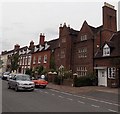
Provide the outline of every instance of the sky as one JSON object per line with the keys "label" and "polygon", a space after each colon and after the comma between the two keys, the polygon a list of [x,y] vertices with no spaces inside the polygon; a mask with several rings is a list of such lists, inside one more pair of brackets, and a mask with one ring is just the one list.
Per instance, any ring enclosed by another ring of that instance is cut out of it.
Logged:
{"label": "sky", "polygon": [[87,21],[89,25],[96,27],[102,25],[102,6],[104,6],[104,2],[107,2],[115,6],[115,9],[118,10],[118,0],[97,0],[97,3],[96,0],[0,0],[0,53],[5,50],[9,51],[9,50],[13,49],[15,44],[19,44],[21,48],[22,47],[28,45],[29,46],[29,42],[33,40],[36,45],[37,45],[39,41],[39,37],[40,33],[44,33],[45,35],[45,40],[47,41],[58,38],[59,36],[59,28],[60,24],[62,24],[66,23],[67,26],[70,25],[70,27],[76,30],[80,30],[80,29],[82,25],[85,20]]}

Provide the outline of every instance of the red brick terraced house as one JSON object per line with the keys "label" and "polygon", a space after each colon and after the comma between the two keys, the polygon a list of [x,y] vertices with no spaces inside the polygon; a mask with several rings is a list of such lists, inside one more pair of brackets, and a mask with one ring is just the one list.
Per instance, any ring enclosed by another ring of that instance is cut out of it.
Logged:
{"label": "red brick terraced house", "polygon": [[103,25],[100,26],[95,28],[95,27],[90,26],[86,21],[83,24],[82,28],[81,28],[76,41],[74,44],[74,54],[73,52],[74,57],[73,59],[74,63],[74,67],[73,71],[79,75],[77,76],[86,76],[88,74],[93,72],[94,71],[94,67],[95,63],[94,58],[97,52],[97,50],[101,49],[103,44],[107,41],[109,41],[113,35],[113,34],[117,32],[116,10],[113,8],[115,7],[107,3],[105,3],[103,7]]}
{"label": "red brick terraced house", "polygon": [[47,70],[51,69],[50,68],[50,64],[51,54],[54,53],[55,53],[56,43],[57,43],[57,39],[46,42],[48,41],[45,41],[45,37],[44,34],[40,34],[40,38],[39,43],[40,44],[36,45],[35,44],[34,51],[32,54],[31,64],[31,68],[34,70],[35,68],[39,66],[42,66]]}
{"label": "red brick terraced house", "polygon": [[26,46],[24,47],[19,49],[19,60],[18,64],[19,64],[18,72],[21,73],[25,73],[26,71],[26,69],[30,69],[31,67],[31,56],[32,50],[31,50]]}
{"label": "red brick terraced house", "polygon": [[116,87],[120,87],[120,31],[116,32],[118,33],[113,34],[113,35],[110,40],[105,42],[100,50],[98,50],[94,59],[95,61],[95,65],[94,69],[96,69],[96,73],[98,76],[98,85],[101,86]]}
{"label": "red brick terraced house", "polygon": [[[48,70],[51,69],[50,60],[51,60],[51,56],[54,55],[54,58],[56,69],[58,69],[62,67],[66,70],[68,71],[72,71],[72,73],[76,73],[78,77],[82,76],[86,76],[90,73],[94,72],[95,71],[98,78],[98,85],[101,86],[108,86],[110,87],[115,86],[119,86],[120,79],[119,78],[120,73],[119,66],[119,49],[120,51],[119,42],[120,32],[117,32],[117,19],[115,7],[107,3],[104,3],[104,5],[102,9],[103,13],[103,21],[102,19],[103,24],[100,26],[96,27],[90,26],[85,20],[80,30],[80,31],[75,30],[66,25],[66,22],[62,27],[62,24],[60,25],[59,30],[59,38],[49,41],[45,41],[45,37],[44,34],[40,34],[39,44],[35,46],[33,41],[30,42],[30,46],[28,47],[19,48],[20,59],[19,64],[20,65],[18,71],[24,73],[26,68],[30,68],[34,69],[39,66],[42,66]],[[94,20],[97,17],[93,17]]]}
{"label": "red brick terraced house", "polygon": [[[6,71],[10,71],[11,62],[11,58],[14,54],[18,53],[19,55],[19,62],[18,63],[19,67],[16,72],[19,73],[25,73],[27,68],[31,68],[31,54],[33,46],[31,49],[31,43],[29,47],[30,48],[26,47],[28,46],[20,47],[20,45],[16,44],[14,47],[14,49],[6,52],[5,54],[7,55],[6,70]],[[4,56],[4,53],[3,54]]]}
{"label": "red brick terraced house", "polygon": [[61,26],[60,24],[59,31],[58,46],[56,50],[55,58],[57,69],[58,69],[62,66],[65,70],[69,71],[73,69],[73,45],[76,40],[78,33],[79,32],[71,28],[70,27],[69,25],[67,28],[66,23],[64,23],[63,27],[61,23]]}

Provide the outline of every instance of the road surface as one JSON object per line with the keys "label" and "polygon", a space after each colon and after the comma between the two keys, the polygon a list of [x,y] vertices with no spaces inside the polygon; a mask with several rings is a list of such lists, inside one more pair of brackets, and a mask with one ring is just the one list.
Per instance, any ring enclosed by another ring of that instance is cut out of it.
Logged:
{"label": "road surface", "polygon": [[95,98],[83,95],[78,95],[62,92],[57,90],[49,89],[51,88],[41,89],[38,88],[33,91],[33,92],[24,91],[18,92],[13,91],[15,90],[9,89],[7,87],[7,81],[2,81],[0,79],[0,83],[2,82],[2,112],[118,112],[118,106],[120,105],[111,100],[110,102],[108,101],[102,100]]}

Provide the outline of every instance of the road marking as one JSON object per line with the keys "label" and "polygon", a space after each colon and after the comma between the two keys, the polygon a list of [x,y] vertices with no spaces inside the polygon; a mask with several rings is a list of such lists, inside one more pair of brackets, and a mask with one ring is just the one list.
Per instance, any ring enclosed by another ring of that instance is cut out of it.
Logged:
{"label": "road marking", "polygon": [[51,89],[50,90],[55,92],[59,92],[59,91]]}
{"label": "road marking", "polygon": [[112,91],[106,90],[96,90],[99,91],[103,92],[114,93]]}
{"label": "road marking", "polygon": [[59,96],[57,97],[64,98],[63,96]]}
{"label": "road marking", "polygon": [[111,109],[107,109],[112,112],[118,112],[116,111]]}
{"label": "road marking", "polygon": [[101,106],[94,105],[90,105],[97,108],[99,108]]}
{"label": "road marking", "polygon": [[44,92],[43,91],[39,89],[34,89],[40,91],[40,92]]}
{"label": "road marking", "polygon": [[69,95],[73,95],[72,94],[64,92],[61,92],[61,93]]}
{"label": "road marking", "polygon": [[119,104],[112,103],[105,101],[100,101],[99,99],[99,102],[101,102],[112,105],[120,106]]}
{"label": "road marking", "polygon": [[87,97],[85,97],[77,95],[72,95],[74,96],[82,98],[84,98],[95,101],[100,102],[101,102],[112,105],[119,106],[120,106],[119,104],[109,102],[100,100],[95,99]]}
{"label": "road marking", "polygon": [[67,99],[72,101],[74,99],[68,98]]}
{"label": "road marking", "polygon": [[44,92],[47,94],[48,94],[48,92]]}
{"label": "road marking", "polygon": [[91,98],[87,98],[87,99],[95,101],[99,101],[99,100]]}
{"label": "road marking", "polygon": [[85,104],[85,102],[79,101],[77,102],[84,104]]}
{"label": "road marking", "polygon": [[119,104],[109,102],[105,101],[99,100],[92,98],[90,98],[86,96],[87,97],[83,96],[75,95],[69,93],[57,91],[58,90],[52,90],[51,88],[51,91],[59,92],[67,95],[73,95],[73,96],[85,99],[85,98],[91,100],[99,102],[101,102],[112,105],[119,106],[120,106]]}

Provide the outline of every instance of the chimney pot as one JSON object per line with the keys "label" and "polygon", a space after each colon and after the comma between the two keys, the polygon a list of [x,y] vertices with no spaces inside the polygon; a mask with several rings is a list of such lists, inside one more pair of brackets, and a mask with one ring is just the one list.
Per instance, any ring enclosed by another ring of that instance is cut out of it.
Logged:
{"label": "chimney pot", "polygon": [[39,42],[40,45],[44,45],[44,42],[45,38],[44,33],[42,34],[41,32]]}

